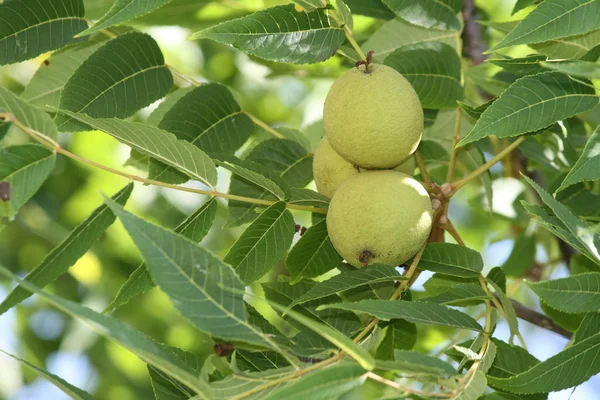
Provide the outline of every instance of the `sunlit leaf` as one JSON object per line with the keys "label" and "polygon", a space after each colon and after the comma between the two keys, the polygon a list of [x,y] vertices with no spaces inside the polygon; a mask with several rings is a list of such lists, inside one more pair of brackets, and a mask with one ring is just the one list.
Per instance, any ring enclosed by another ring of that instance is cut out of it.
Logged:
{"label": "sunlit leaf", "polygon": [[190,39],[212,39],[222,43],[229,44],[238,49],[249,54],[273,61],[302,64],[322,61],[334,55],[345,39],[343,28],[331,24],[325,10],[320,9],[309,12],[297,11],[293,4],[289,4],[266,9],[241,18],[228,21],[192,34]]}
{"label": "sunlit leaf", "polygon": [[48,114],[32,106],[4,87],[0,86],[0,112],[4,112],[11,113],[14,117],[17,120],[29,128],[41,133],[46,136],[52,139],[58,139],[58,129]]}
{"label": "sunlit leaf", "polygon": [[475,301],[489,300],[490,296],[478,285],[470,283],[464,283],[456,286],[443,293],[436,296],[426,297],[419,299],[419,301],[424,301],[434,303],[459,306],[465,304],[470,305]]}
{"label": "sunlit leaf", "polygon": [[[103,235],[106,230],[114,221],[116,217],[106,205],[102,204],[89,215],[83,222],[73,229],[61,243],[48,253],[42,262],[28,273],[24,280],[30,282],[38,287],[42,288],[60,277],[85,254],[96,241]],[[0,315],[29,297],[32,293],[28,290],[18,285],[0,304]],[[122,206],[126,203],[133,189],[133,184],[129,184],[113,196],[113,200]]]}
{"label": "sunlit leaf", "polygon": [[487,382],[485,374],[481,370],[477,370],[470,376],[469,376],[464,386],[461,391],[459,391],[454,399],[457,400],[476,400],[484,393],[487,386]]}
{"label": "sunlit leaf", "polygon": [[73,36],[87,28],[87,23],[84,18],[84,6],[82,0],[21,0],[0,2],[0,49],[0,65],[10,64],[34,58],[43,53],[60,48],[74,41]]}
{"label": "sunlit leaf", "polygon": [[586,61],[572,61],[568,62],[543,62],[541,63],[543,67],[570,75],[579,77],[583,78],[594,79],[600,79],[600,67],[597,63]]}

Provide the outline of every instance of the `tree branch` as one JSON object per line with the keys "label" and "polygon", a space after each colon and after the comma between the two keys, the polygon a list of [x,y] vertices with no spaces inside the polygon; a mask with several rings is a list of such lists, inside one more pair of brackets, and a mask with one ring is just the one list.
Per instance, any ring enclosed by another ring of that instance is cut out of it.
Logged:
{"label": "tree branch", "polygon": [[558,325],[551,319],[549,317],[530,308],[513,299],[510,299],[512,303],[518,317],[537,326],[547,330],[551,331],[564,337],[568,339],[572,338],[572,333],[566,330]]}
{"label": "tree branch", "polygon": [[477,11],[473,0],[463,0],[463,13],[464,27],[462,35],[463,43],[463,56],[470,58],[473,65],[478,65],[484,62],[486,58],[483,54],[484,48],[481,38],[481,28],[477,23]]}

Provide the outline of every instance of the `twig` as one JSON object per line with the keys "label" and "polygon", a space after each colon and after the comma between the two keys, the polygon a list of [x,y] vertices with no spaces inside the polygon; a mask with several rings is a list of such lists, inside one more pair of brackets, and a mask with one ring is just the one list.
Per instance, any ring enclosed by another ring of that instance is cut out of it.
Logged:
{"label": "twig", "polygon": [[473,0],[463,0],[463,15],[464,27],[462,35],[463,41],[463,55],[471,60],[473,65],[478,65],[484,62],[486,57],[483,54],[484,49],[482,40],[481,39],[481,28],[477,23],[476,8]]}
{"label": "twig", "polygon": [[458,232],[455,228],[450,220],[446,218],[446,223],[441,226],[455,239],[457,243],[465,247],[465,243]]}
{"label": "twig", "polygon": [[456,146],[460,139],[460,131],[462,112],[462,110],[459,106],[457,109],[455,123],[453,138],[452,142],[451,155],[450,161],[447,173],[447,177],[446,182],[450,182],[454,179],[454,175],[457,158],[457,154],[459,150]]}
{"label": "twig", "polygon": [[189,83],[194,86],[201,86],[205,84],[206,83],[196,81],[195,79],[189,77],[171,65],[170,64],[166,64],[166,65],[173,74],[174,75]]}
{"label": "twig", "polygon": [[487,162],[475,170],[465,177],[456,182],[452,183],[452,192],[450,197],[456,193],[460,188],[472,180],[478,177],[482,174],[486,172],[489,168],[499,161],[503,159],[504,156],[512,151],[518,147],[525,140],[525,136],[521,136],[516,140],[491,159]]}
{"label": "twig", "polygon": [[414,157],[418,167],[421,173],[421,175],[424,181],[427,185],[425,186],[429,187],[431,182],[431,179],[429,174],[426,168],[423,160],[418,150],[417,149],[414,153]]}
{"label": "twig", "polygon": [[516,313],[518,317],[532,324],[547,330],[551,331],[560,335],[568,339],[572,338],[572,333],[566,330],[558,325],[551,319],[549,317],[530,308],[513,299],[510,299],[512,303]]}
{"label": "twig", "polygon": [[255,116],[244,110],[243,113],[250,117],[253,122],[260,127],[269,133],[278,138],[280,138],[284,139],[285,137],[279,132],[266,123]]}
{"label": "twig", "polygon": [[403,386],[391,380],[385,378],[374,373],[370,371],[366,373],[367,377],[373,380],[377,381],[393,388],[402,392],[406,394],[410,394],[422,397],[432,398],[430,397],[443,398],[449,398],[451,397],[449,393],[445,393],[423,392],[406,387]]}
{"label": "twig", "polygon": [[[63,148],[57,143],[51,140],[44,135],[30,128],[15,118],[12,114],[2,113],[0,115],[11,121],[40,144],[53,151],[69,158],[128,179],[132,181],[136,181],[151,185],[163,187],[175,190],[204,195],[212,197],[217,197],[249,203],[269,206],[275,204],[276,201],[257,199],[226,193],[219,192],[211,188],[211,190],[203,190],[174,185],[150,179],[144,178],[121,171],[77,155]],[[327,214],[327,209],[291,204],[287,203],[285,207],[292,209]]]}

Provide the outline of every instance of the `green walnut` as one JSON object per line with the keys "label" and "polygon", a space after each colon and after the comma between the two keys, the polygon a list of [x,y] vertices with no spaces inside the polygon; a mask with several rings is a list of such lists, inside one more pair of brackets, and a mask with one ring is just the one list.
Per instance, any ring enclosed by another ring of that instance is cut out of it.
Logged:
{"label": "green walnut", "polygon": [[332,147],[344,158],[352,163],[368,169],[382,169],[395,167],[408,158],[416,149],[420,141],[424,127],[423,111],[418,97],[411,85],[399,72],[387,66],[379,64],[370,64],[354,68],[341,75],[333,84],[325,100],[323,117],[326,135]]}
{"label": "green walnut", "polygon": [[[342,182],[343,182],[351,176],[368,170],[352,164],[339,155],[330,145],[326,137],[323,137],[314,155],[313,164],[313,173],[318,192],[331,199],[334,193]],[[406,161],[393,169],[395,170],[406,173],[412,176],[415,168],[415,162],[413,157],[409,157]]]}
{"label": "green walnut", "polygon": [[431,232],[433,215],[430,197],[424,187],[418,182],[406,174],[391,170],[367,171],[351,176],[340,185],[330,203],[326,219],[329,236],[333,245],[340,255],[350,264],[359,267],[377,263],[394,266],[402,264],[414,256],[426,242]]}

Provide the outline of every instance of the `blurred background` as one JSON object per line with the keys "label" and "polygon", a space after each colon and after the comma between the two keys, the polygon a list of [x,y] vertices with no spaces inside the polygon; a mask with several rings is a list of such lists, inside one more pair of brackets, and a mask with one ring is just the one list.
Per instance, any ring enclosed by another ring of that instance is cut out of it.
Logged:
{"label": "blurred background", "polygon": [[[315,145],[323,134],[321,122],[323,100],[334,78],[352,64],[338,56],[318,65],[294,66],[269,63],[251,58],[226,46],[208,41],[186,41],[190,33],[203,27],[287,1],[222,0],[218,1],[176,0],[161,10],[136,21],[136,27],[152,35],[160,45],[168,63],[194,79],[222,82],[233,90],[244,108],[269,124],[300,129]],[[154,398],[145,364],[132,354],[47,305],[36,296],[32,297],[0,317],[0,347],[50,371],[93,394],[95,398],[127,400]],[[0,263],[22,277],[41,262],[45,255],[55,246],[102,201],[100,193],[112,195],[127,183],[124,179],[59,156],[54,172],[40,191],[21,211],[16,219],[0,233]],[[117,221],[78,263],[46,290],[100,311],[106,307],[142,259],[121,225]],[[468,246],[483,252],[487,270],[504,263],[513,248],[515,235],[511,221],[519,213],[512,205],[522,194],[524,187],[517,179],[503,178],[494,181],[493,214],[471,205],[485,201],[477,184],[469,185],[452,202],[450,216]],[[161,342],[199,353],[212,351],[212,342],[178,315],[165,295],[156,288],[115,311],[114,315]],[[173,228],[207,199],[200,196],[137,184],[127,208],[158,224]],[[0,355],[0,399],[14,400],[63,399],[68,397],[52,385],[7,356]],[[133,166],[123,166],[129,157],[129,149],[100,131],[61,135],[60,144],[81,156],[136,174],[142,173]],[[520,320],[521,330],[531,353],[543,361],[564,348],[567,339]],[[0,84],[19,94],[48,54],[35,60],[0,68]],[[220,207],[216,224],[202,243],[222,257],[242,230],[222,228],[227,216],[224,202],[219,199]],[[529,9],[510,16],[515,0],[482,0],[477,2],[483,19],[500,21],[522,18]],[[549,399],[600,400],[600,376],[575,389],[552,394]],[[435,352],[449,343],[451,331],[420,327],[420,335],[419,350]],[[565,265],[538,245],[534,258],[545,270],[545,277],[561,277],[567,273]],[[354,25],[358,39],[366,38],[383,22],[357,15]],[[508,283],[511,296],[538,310],[535,297],[518,282]],[[85,0],[87,17],[94,20],[104,14],[112,4],[112,0]],[[429,130],[451,129],[454,113],[441,112],[435,125]],[[492,66],[471,69],[471,74],[485,80],[496,72]],[[28,139],[13,130],[3,144],[17,144]],[[494,336],[507,341],[509,328],[501,321]],[[0,284],[0,300],[6,296],[14,285],[3,280]],[[297,224],[310,225],[309,214],[295,213]],[[218,190],[228,191],[228,175],[223,171]],[[137,113],[136,118],[142,120],[155,108],[155,104]],[[258,128],[252,140],[256,142],[270,137]],[[429,275],[423,274],[413,289],[418,292]],[[528,51],[518,48],[507,53],[513,56],[525,55]],[[494,41],[495,31],[485,31],[484,37]],[[502,176],[502,167],[497,165],[492,173]],[[176,83],[183,88],[189,84],[176,77]]]}

